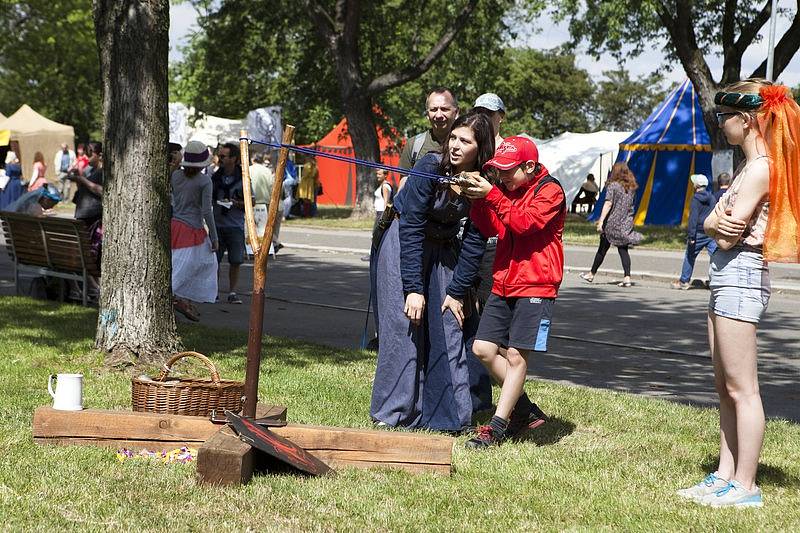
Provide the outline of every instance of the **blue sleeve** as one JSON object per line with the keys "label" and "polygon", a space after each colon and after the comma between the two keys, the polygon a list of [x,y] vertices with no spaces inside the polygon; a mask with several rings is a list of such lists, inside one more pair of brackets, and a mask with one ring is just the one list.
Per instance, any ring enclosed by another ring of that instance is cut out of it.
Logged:
{"label": "blue sleeve", "polygon": [[[399,224],[400,260],[400,267],[404,293],[424,293],[424,286],[422,277],[424,240],[429,208],[436,191],[436,182],[430,179],[412,175],[408,177],[402,192],[402,199],[398,208],[400,212]],[[415,164],[414,169],[436,174],[438,164],[437,157],[426,155]]]}
{"label": "blue sleeve", "polygon": [[446,291],[448,295],[459,299],[463,298],[466,292],[473,284],[478,273],[479,269],[486,247],[487,238],[483,236],[472,222],[468,220],[464,229],[461,249],[458,261],[454,271],[453,277]]}
{"label": "blue sleeve", "polygon": [[688,239],[692,241],[696,239],[697,228],[698,218],[701,207],[700,201],[698,200],[696,195],[691,199],[690,209],[690,213],[687,227]]}

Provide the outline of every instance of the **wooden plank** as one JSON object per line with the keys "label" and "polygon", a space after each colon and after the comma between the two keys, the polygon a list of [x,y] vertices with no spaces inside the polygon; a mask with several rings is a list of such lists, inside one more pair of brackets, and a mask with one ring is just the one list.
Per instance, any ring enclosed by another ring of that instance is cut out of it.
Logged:
{"label": "wooden plank", "polygon": [[116,449],[126,448],[135,451],[145,450],[162,451],[167,451],[185,446],[197,448],[205,441],[180,441],[115,439],[83,438],[72,437],[56,438],[33,437],[36,444],[68,446],[78,445],[106,447]]}
{"label": "wooden plank", "polygon": [[[197,417],[111,410],[87,409],[80,411],[59,411],[46,406],[35,409],[33,423],[33,436],[45,438],[88,438],[101,439],[186,441],[203,442],[216,433],[221,426],[203,417]],[[259,404],[258,416],[268,416],[281,420],[286,419],[286,407],[267,404]]]}
{"label": "wooden plank", "polygon": [[288,439],[316,455],[328,451],[336,454],[337,458],[344,460],[380,462],[403,462],[425,464],[450,464],[452,457],[453,437],[394,431],[372,430],[289,424],[285,427],[271,428],[275,433]]}
{"label": "wooden plank", "polygon": [[444,464],[440,465],[394,462],[377,462],[350,460],[344,460],[337,457],[335,453],[329,453],[317,451],[311,453],[327,464],[335,470],[343,468],[372,469],[379,468],[398,469],[413,473],[432,473],[446,475],[452,474],[453,468],[451,464]]}

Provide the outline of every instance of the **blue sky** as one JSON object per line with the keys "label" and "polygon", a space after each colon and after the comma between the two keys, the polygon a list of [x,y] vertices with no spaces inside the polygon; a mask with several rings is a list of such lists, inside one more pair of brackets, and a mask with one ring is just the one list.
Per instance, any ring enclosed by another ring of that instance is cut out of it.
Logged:
{"label": "blue sky", "polygon": [[[181,56],[178,47],[195,27],[196,13],[188,3],[177,4],[170,7],[170,60],[178,60]],[[539,21],[540,32],[519,43],[536,48],[551,48],[567,41],[569,37],[566,24],[556,24]],[[634,75],[649,74],[658,65],[662,65],[664,57],[661,51],[662,46],[655,46],[637,58],[626,62],[625,67]],[[595,80],[600,79],[603,71],[617,68],[617,62],[610,56],[595,60],[579,50],[577,61],[578,65],[589,72]],[[766,37],[760,42],[750,47],[744,55],[742,73],[746,75],[756,68],[765,57],[768,44]],[[800,54],[797,54],[781,75],[780,81],[792,87],[800,85]],[[671,71],[664,74],[669,81],[681,82],[685,77],[680,66],[676,65]],[[722,59],[714,56],[706,58],[717,80],[721,73]],[[786,18],[780,18],[777,23],[776,42],[791,22]],[[779,0],[779,7],[796,8],[796,3],[790,0]],[[768,23],[763,30],[767,30]]]}

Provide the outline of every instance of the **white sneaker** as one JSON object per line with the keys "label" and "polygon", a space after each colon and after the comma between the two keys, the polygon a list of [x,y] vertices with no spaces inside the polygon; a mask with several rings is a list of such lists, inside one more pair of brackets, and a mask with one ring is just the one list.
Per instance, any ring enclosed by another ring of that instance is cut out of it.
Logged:
{"label": "white sneaker", "polygon": [[696,485],[676,491],[677,495],[683,498],[699,501],[707,495],[712,494],[728,486],[729,482],[717,476],[715,472],[709,474]]}
{"label": "white sneaker", "polygon": [[746,490],[737,480],[731,480],[727,486],[711,494],[707,495],[700,500],[701,504],[713,507],[734,507],[738,508],[751,507],[762,507],[763,503],[762,494],[760,488],[756,486],[751,490]]}

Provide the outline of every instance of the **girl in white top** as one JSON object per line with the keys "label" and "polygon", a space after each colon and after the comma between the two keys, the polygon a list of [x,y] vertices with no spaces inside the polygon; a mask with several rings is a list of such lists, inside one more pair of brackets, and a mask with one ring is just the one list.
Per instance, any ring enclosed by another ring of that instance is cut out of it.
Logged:
{"label": "girl in white top", "polygon": [[374,206],[376,213],[376,223],[381,217],[387,205],[390,205],[392,200],[393,190],[391,184],[386,181],[387,172],[382,169],[376,169],[376,177],[378,186],[374,193]]}

